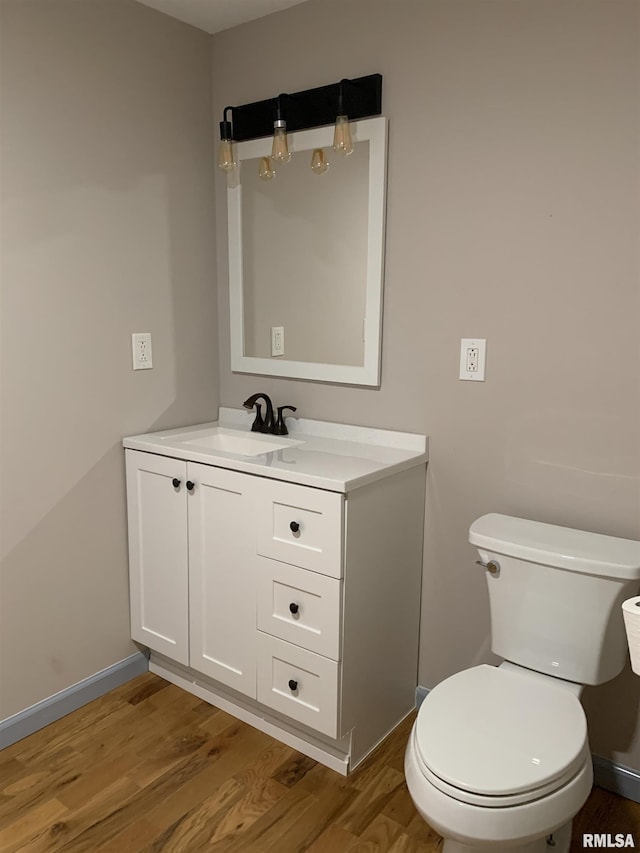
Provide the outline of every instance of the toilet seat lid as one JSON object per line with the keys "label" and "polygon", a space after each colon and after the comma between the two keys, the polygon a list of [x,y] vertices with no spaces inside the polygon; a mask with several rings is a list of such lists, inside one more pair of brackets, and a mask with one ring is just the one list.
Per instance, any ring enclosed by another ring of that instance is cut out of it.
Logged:
{"label": "toilet seat lid", "polygon": [[461,672],[447,679],[432,690],[422,704],[416,722],[416,747],[424,764],[439,778],[461,790],[489,796],[506,796],[541,788],[578,770],[583,762],[587,735],[585,714],[577,697],[563,687],[515,672],[486,665],[481,665]]}

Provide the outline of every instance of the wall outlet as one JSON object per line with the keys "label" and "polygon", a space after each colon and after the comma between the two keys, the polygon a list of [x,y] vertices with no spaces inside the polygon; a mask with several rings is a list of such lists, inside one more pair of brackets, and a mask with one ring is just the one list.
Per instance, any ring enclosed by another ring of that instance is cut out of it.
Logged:
{"label": "wall outlet", "polygon": [[461,339],[460,364],[460,380],[485,381],[486,350],[486,339]]}
{"label": "wall outlet", "polygon": [[279,326],[277,327],[271,327],[271,353],[272,357],[280,356],[284,356],[284,327]]}
{"label": "wall outlet", "polygon": [[148,369],[152,369],[152,354],[151,333],[133,333],[132,339],[133,370]]}

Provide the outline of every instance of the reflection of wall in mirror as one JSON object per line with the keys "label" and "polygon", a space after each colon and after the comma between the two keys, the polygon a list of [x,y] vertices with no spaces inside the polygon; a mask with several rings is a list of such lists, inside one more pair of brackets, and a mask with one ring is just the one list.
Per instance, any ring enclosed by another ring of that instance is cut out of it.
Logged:
{"label": "reflection of wall in mirror", "polygon": [[345,158],[330,150],[325,152],[331,166],[326,174],[316,175],[310,170],[311,150],[294,153],[290,163],[277,166],[277,174],[271,182],[258,179],[258,158],[242,161],[242,206],[243,284],[245,356],[271,358],[271,326],[284,326],[285,360],[332,364],[364,365],[363,325],[365,313],[368,219],[369,141],[357,142],[353,154]]}

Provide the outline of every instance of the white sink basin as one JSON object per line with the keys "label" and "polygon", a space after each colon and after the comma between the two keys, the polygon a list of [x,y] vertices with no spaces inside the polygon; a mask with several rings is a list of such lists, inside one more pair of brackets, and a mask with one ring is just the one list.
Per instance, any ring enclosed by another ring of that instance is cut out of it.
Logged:
{"label": "white sink basin", "polygon": [[200,432],[191,431],[184,433],[167,436],[162,440],[185,444],[190,446],[242,456],[255,456],[300,445],[304,442],[277,436],[258,433],[251,433],[220,427],[214,427]]}

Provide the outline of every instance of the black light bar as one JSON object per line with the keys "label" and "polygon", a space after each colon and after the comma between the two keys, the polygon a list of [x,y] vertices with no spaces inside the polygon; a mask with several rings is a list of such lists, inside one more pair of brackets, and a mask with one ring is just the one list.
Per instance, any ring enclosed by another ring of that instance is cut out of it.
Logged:
{"label": "black light bar", "polygon": [[225,108],[225,121],[229,111],[232,116],[232,140],[238,142],[272,135],[279,102],[288,133],[333,124],[338,114],[339,102],[342,94],[342,108],[351,121],[382,114],[382,74],[373,74],[363,77],[343,80],[332,84],[290,94],[283,93],[273,98],[249,104]]}

